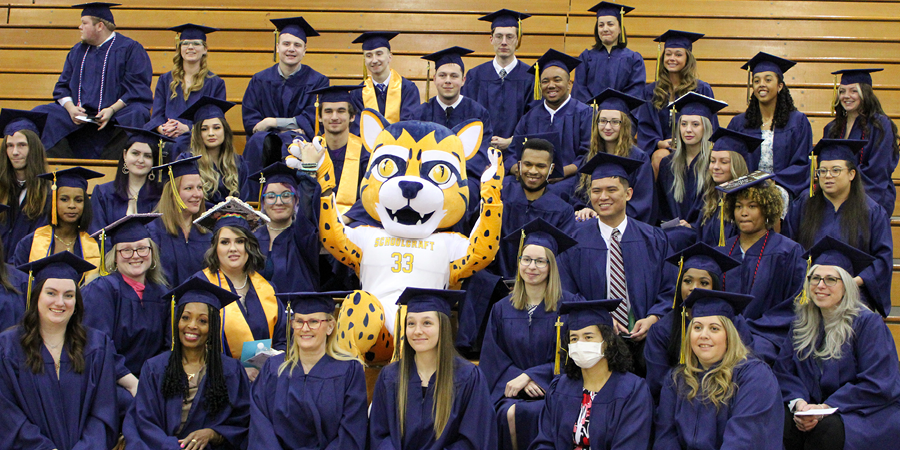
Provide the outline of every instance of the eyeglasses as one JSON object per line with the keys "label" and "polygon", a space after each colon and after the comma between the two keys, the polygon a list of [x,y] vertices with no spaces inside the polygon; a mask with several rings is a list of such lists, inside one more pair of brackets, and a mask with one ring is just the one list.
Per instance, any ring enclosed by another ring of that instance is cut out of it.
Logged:
{"label": "eyeglasses", "polygon": [[607,124],[611,124],[614,128],[617,127],[621,126],[622,122],[622,120],[618,119],[612,119],[610,120],[602,117],[598,119],[598,124],[601,128],[606,126]]}
{"label": "eyeglasses", "polygon": [[522,267],[527,267],[534,263],[535,267],[539,269],[547,268],[549,260],[545,258],[533,258],[529,256],[523,256],[519,258],[519,262]]}
{"label": "eyeglasses", "polygon": [[816,170],[818,177],[823,177],[830,176],[837,177],[846,169],[839,167],[834,167],[830,169],[825,168],[821,168]]}
{"label": "eyeglasses", "polygon": [[119,249],[118,252],[121,257],[126,259],[131,258],[136,254],[140,257],[147,257],[151,252],[151,247],[140,247],[138,248],[131,248]]}
{"label": "eyeglasses", "polygon": [[808,277],[809,284],[811,288],[818,286],[820,282],[824,280],[826,286],[831,287],[835,286],[841,280],[839,277],[829,276],[822,277],[818,275],[812,275]]}
{"label": "eyeglasses", "polygon": [[307,320],[297,319],[292,319],[291,325],[293,329],[300,330],[302,329],[304,325],[307,325],[310,330],[313,331],[318,330],[325,321],[326,323],[329,319],[324,320],[314,319]]}
{"label": "eyeglasses", "polygon": [[183,41],[182,40],[181,45],[185,47],[198,47],[203,46],[203,42],[201,41]]}
{"label": "eyeglasses", "polygon": [[280,194],[270,193],[263,194],[263,196],[265,203],[271,205],[276,204],[277,199],[281,199],[282,203],[286,204],[292,202],[295,194],[290,191],[285,191]]}

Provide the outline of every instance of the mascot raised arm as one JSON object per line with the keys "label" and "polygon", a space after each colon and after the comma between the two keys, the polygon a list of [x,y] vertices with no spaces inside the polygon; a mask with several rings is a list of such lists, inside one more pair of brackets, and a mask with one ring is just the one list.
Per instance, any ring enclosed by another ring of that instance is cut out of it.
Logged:
{"label": "mascot raised arm", "polygon": [[288,166],[309,170],[316,167],[316,177],[322,189],[319,229],[322,246],[339,261],[355,270],[360,279],[362,290],[353,292],[343,303],[338,321],[338,343],[343,350],[372,362],[388,360],[393,352],[393,335],[402,331],[401,312],[395,301],[406,287],[444,289],[458,287],[461,280],[486,267],[493,259],[498,249],[502,220],[501,186],[504,173],[500,151],[490,148],[488,156],[490,165],[481,178],[481,202],[480,215],[470,236],[443,230],[451,227],[464,217],[469,202],[465,162],[475,155],[481,143],[483,124],[475,120],[464,122],[452,130],[430,122],[407,121],[390,124],[376,111],[367,108],[361,113],[360,132],[365,148],[370,152],[369,165],[360,186],[360,200],[368,213],[383,226],[345,227],[335,206],[333,165],[319,138],[308,144],[294,143],[289,149]]}

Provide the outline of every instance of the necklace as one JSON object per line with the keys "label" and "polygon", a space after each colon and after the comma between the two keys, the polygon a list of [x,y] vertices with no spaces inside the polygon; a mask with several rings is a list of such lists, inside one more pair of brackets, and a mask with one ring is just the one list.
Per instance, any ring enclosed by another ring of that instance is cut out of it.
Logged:
{"label": "necklace", "polygon": [[290,224],[287,225],[283,227],[273,227],[269,224],[266,224],[267,228],[271,231],[282,231],[290,227]]}
{"label": "necklace", "polygon": [[59,343],[54,345],[52,344],[51,344],[45,340],[44,343],[46,345],[52,350],[54,350],[60,347],[64,342],[64,340],[59,342]]}
{"label": "necklace", "polygon": [[245,278],[244,283],[240,286],[235,285],[235,289],[239,291],[245,289],[249,281],[249,276],[245,276]]}
{"label": "necklace", "polygon": [[67,242],[61,238],[58,234],[54,233],[54,237],[58,240],[65,245],[67,250],[71,250],[75,242],[74,238],[71,242],[72,243]]}

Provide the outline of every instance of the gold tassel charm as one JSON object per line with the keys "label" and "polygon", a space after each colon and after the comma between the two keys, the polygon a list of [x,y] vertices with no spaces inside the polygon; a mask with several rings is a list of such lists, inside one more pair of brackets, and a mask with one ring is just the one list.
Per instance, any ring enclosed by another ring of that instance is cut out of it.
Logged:
{"label": "gold tassel charm", "polygon": [[556,323],[555,321],[556,333],[556,344],[554,364],[554,375],[558,375],[560,372],[560,357],[561,345],[560,340],[561,330],[563,323],[561,320],[561,316],[558,316]]}
{"label": "gold tassel charm", "polygon": [[833,86],[833,98],[831,106],[831,116],[834,117],[836,113],[836,107],[838,100],[838,75],[834,75]]}
{"label": "gold tassel charm", "polygon": [[[805,287],[802,291],[799,300],[799,305],[805,305],[809,301],[808,290],[811,286],[809,287]],[[808,276],[811,265],[811,254],[807,259],[806,269],[806,273]]]}
{"label": "gold tassel charm", "polygon": [[724,196],[720,195],[718,208],[719,207],[719,234],[718,247],[725,247],[724,217]]}
{"label": "gold tassel charm", "polygon": [[51,209],[52,207],[51,216],[51,225],[56,226],[58,225],[58,207],[57,192],[58,188],[57,184],[56,171],[53,171],[53,183],[51,187],[52,194]]}
{"label": "gold tassel charm", "polygon": [[534,66],[535,70],[534,89],[533,96],[534,100],[541,100],[542,96],[540,84],[540,70],[539,63],[536,61]]}
{"label": "gold tassel charm", "polygon": [[814,197],[817,163],[817,156],[813,153],[810,157],[811,162],[810,167],[810,181],[809,196],[810,198]]}
{"label": "gold tassel charm", "polygon": [[175,179],[172,167],[170,165],[168,168],[168,172],[170,183],[171,183],[172,191],[176,206],[178,207],[179,211],[183,211],[186,207],[186,206],[180,197],[180,195],[174,183]]}
{"label": "gold tassel charm", "polygon": [[[676,280],[676,285],[680,287],[681,279],[683,268],[684,259],[683,255],[679,259],[678,268],[679,266],[678,274]],[[673,311],[677,307],[678,289],[676,289],[676,292],[673,298]]]}
{"label": "gold tassel charm", "polygon": [[263,209],[263,200],[262,200],[264,193],[264,189],[266,181],[265,175],[261,173],[260,172],[259,183],[259,200],[258,198],[259,208],[261,212]]}
{"label": "gold tassel charm", "polygon": [[99,239],[100,251],[100,259],[99,276],[105,276],[110,275],[106,267],[106,253],[105,248],[106,236],[106,232],[103,228],[100,233]]}
{"label": "gold tassel charm", "polygon": [[316,100],[314,104],[315,110],[314,136],[319,136],[319,130],[320,126],[319,122],[320,118],[319,116],[320,98],[318,94],[316,96]]}

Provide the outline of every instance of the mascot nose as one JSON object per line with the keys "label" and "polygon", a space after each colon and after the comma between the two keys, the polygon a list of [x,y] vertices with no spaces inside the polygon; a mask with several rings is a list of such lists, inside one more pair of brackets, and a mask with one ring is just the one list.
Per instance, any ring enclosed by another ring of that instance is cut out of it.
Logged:
{"label": "mascot nose", "polygon": [[414,199],[419,191],[424,187],[422,183],[414,181],[400,181],[398,184],[401,190],[403,197],[407,199]]}

